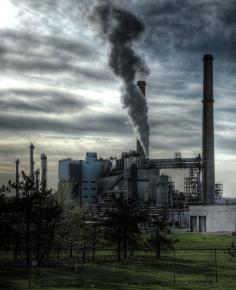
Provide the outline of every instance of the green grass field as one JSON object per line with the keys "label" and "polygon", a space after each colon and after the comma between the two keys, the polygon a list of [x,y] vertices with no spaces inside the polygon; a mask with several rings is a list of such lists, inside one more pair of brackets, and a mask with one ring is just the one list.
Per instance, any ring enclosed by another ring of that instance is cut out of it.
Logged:
{"label": "green grass field", "polygon": [[[155,252],[136,252],[130,261],[119,262],[103,261],[104,252],[97,252],[97,262],[86,262],[84,265],[83,277],[84,283],[81,283],[81,264],[76,262],[76,255],[71,259],[68,258],[68,253],[64,252],[60,259],[53,258],[42,267],[32,267],[28,272],[20,265],[15,265],[11,255],[2,255],[0,262],[0,289],[13,289],[17,290],[32,289],[56,290],[90,289],[151,289],[155,290],[186,289],[195,290],[200,289],[214,289],[225,290],[236,289],[236,257],[231,257],[225,248],[229,248],[233,240],[236,242],[236,237],[224,235],[219,235],[193,234],[188,233],[184,234],[174,234],[175,238],[179,240],[176,245],[175,260],[175,264],[173,252],[166,251],[162,253],[162,257],[159,261],[155,260]],[[215,250],[205,250],[211,248],[223,249],[217,251],[217,262],[215,259]],[[218,281],[216,284],[216,270],[217,272]],[[196,250],[181,250],[187,248]],[[175,266],[175,278],[173,268]]]}

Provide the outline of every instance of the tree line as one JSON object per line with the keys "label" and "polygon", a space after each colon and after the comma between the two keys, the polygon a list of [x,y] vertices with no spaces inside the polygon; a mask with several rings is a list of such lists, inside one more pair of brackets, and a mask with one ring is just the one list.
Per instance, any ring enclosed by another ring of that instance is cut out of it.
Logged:
{"label": "tree line", "polygon": [[[68,256],[73,257],[73,249],[92,249],[92,257],[95,258],[95,252],[96,248],[115,247],[118,261],[122,259],[127,259],[128,251],[132,251],[136,248],[142,246],[151,247],[156,249],[156,259],[160,257],[162,246],[172,248],[175,242],[169,237],[170,229],[170,224],[165,217],[159,215],[155,215],[150,218],[146,211],[142,210],[134,199],[130,198],[125,198],[124,194],[113,195],[110,207],[102,218],[96,217],[91,217],[88,210],[84,207],[78,207],[72,203],[64,205],[60,202],[56,194],[52,194],[51,190],[46,190],[40,186],[36,186],[33,179],[22,172],[22,178],[18,185],[19,196],[8,196],[7,193],[15,189],[17,185],[9,181],[8,186],[2,186],[0,194],[0,250],[13,251],[15,260],[19,259],[19,253],[23,253],[26,258],[26,264],[29,268],[33,259],[36,261],[37,265],[41,265],[44,260],[49,258],[50,249],[56,249],[58,258],[62,249],[68,249]],[[148,221],[152,229],[146,236],[143,233],[141,225],[147,224]]]}

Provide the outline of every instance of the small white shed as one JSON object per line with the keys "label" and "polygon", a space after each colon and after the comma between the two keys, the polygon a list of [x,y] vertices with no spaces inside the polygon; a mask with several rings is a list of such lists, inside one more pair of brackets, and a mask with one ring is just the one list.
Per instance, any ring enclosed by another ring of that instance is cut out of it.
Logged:
{"label": "small white shed", "polygon": [[195,232],[236,232],[236,205],[198,205],[194,206],[190,206],[189,211],[189,227],[190,231]]}

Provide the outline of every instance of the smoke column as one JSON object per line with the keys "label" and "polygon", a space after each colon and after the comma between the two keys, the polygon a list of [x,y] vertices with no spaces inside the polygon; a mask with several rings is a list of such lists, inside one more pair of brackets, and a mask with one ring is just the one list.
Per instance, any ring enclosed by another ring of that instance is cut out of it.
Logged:
{"label": "smoke column", "polygon": [[130,12],[117,8],[107,1],[98,1],[102,3],[95,7],[93,17],[99,24],[103,36],[109,41],[111,48],[109,62],[109,64],[115,74],[121,78],[123,82],[124,88],[122,96],[122,101],[124,108],[126,108],[129,116],[133,124],[141,144],[143,147],[147,158],[149,154],[149,135],[148,112],[147,102],[145,97],[137,86],[135,78],[137,74],[146,75],[149,73],[149,69],[145,63],[135,52],[132,46],[133,42],[139,38],[144,31],[144,25],[137,17]]}

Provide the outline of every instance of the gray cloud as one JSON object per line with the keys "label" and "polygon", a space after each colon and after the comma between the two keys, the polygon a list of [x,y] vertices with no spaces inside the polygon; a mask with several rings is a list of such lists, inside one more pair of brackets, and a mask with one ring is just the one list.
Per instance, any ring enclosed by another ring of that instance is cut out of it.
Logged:
{"label": "gray cloud", "polygon": [[57,132],[67,134],[74,134],[78,136],[82,135],[92,134],[97,135],[95,134],[111,135],[115,135],[126,134],[130,132],[130,127],[125,124],[126,120],[121,116],[112,114],[113,115],[105,114],[93,116],[85,115],[81,117],[74,117],[68,120],[61,120],[55,117],[53,118],[47,118],[34,116],[20,115],[3,115],[3,113],[0,117],[0,130],[15,133],[13,132],[18,132],[19,135],[26,131],[33,132],[42,132],[46,133],[51,132]]}
{"label": "gray cloud", "polygon": [[17,89],[11,89],[6,90],[0,90],[0,106],[3,111],[20,112],[42,112],[46,113],[69,112],[75,112],[83,110],[88,104],[83,97],[74,95],[68,92],[64,92],[57,90],[53,90]]}
{"label": "gray cloud", "polygon": [[114,80],[101,64],[97,65],[93,65],[97,60],[99,55],[97,49],[90,44],[83,40],[83,41],[44,35],[37,35],[23,31],[18,31],[9,30],[5,31],[0,31],[0,36],[3,40],[1,45],[0,62],[1,70],[16,73],[39,74],[37,75],[49,74],[70,75],[78,78],[81,80],[110,82],[108,81]]}

